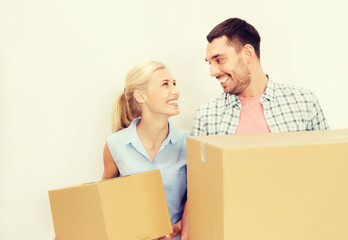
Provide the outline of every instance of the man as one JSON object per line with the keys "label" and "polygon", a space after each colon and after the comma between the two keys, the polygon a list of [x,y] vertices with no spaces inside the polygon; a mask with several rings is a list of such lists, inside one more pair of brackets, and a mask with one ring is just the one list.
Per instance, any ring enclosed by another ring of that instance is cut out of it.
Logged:
{"label": "man", "polygon": [[216,98],[200,106],[196,113],[193,124],[192,133],[195,136],[252,133],[283,132],[321,130],[328,129],[328,124],[317,99],[313,93],[307,89],[296,88],[274,82],[263,72],[260,60],[260,37],[258,31],[251,25],[242,19],[230,18],[216,26],[207,36],[208,44],[206,50],[206,60],[210,66],[210,74],[220,82],[224,92]]}

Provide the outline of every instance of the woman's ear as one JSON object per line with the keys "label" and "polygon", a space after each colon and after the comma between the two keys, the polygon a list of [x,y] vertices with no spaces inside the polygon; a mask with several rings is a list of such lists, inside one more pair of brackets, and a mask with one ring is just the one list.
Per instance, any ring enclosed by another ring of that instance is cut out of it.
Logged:
{"label": "woman's ear", "polygon": [[145,100],[146,98],[143,93],[139,90],[134,90],[133,95],[135,99],[138,103],[145,103]]}

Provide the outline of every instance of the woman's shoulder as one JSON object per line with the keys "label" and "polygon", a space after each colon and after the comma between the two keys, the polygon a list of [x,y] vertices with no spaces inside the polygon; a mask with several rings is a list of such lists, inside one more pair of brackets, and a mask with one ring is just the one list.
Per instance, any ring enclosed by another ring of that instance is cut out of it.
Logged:
{"label": "woman's shoulder", "polygon": [[130,137],[130,133],[129,128],[130,127],[119,130],[118,131],[111,134],[107,137],[107,141],[124,141]]}
{"label": "woman's shoulder", "polygon": [[171,126],[171,131],[173,131],[173,134],[176,136],[181,139],[181,138],[185,138],[186,140],[186,137],[191,135],[192,134],[188,131],[184,129],[179,128],[172,125]]}

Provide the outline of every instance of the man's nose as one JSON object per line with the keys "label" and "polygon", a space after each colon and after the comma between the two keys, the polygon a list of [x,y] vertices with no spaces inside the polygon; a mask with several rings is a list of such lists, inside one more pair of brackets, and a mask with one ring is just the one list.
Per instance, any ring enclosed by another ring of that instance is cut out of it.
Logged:
{"label": "man's nose", "polygon": [[220,72],[219,68],[216,66],[217,65],[212,63],[210,66],[210,74],[212,77],[216,77]]}

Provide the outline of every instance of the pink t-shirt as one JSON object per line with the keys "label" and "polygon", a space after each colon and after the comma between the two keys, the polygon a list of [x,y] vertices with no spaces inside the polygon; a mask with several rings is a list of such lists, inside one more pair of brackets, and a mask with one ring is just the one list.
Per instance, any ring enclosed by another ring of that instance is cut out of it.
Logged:
{"label": "pink t-shirt", "polygon": [[260,101],[260,96],[255,96],[257,97],[252,97],[246,98],[242,97],[238,97],[241,102],[242,106],[242,110],[241,108],[239,123],[235,134],[239,134],[262,133],[270,133],[270,130],[266,121],[264,114],[263,107]]}

